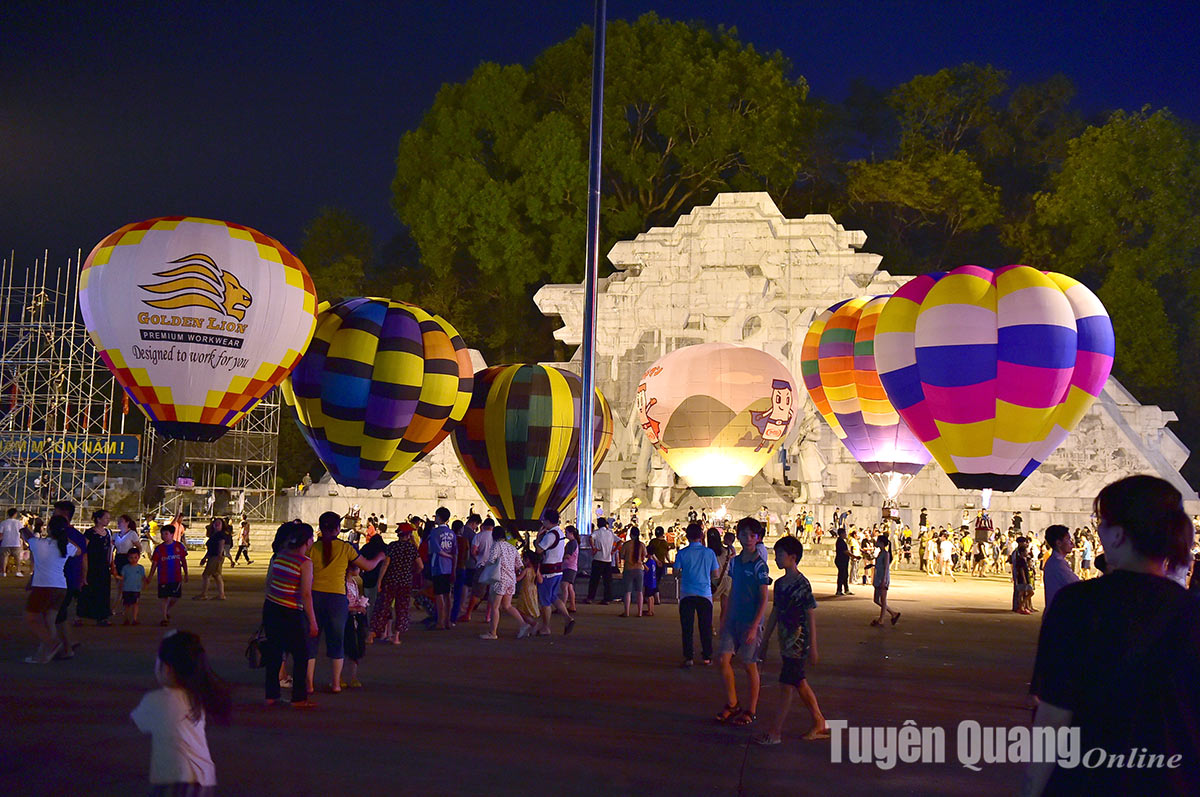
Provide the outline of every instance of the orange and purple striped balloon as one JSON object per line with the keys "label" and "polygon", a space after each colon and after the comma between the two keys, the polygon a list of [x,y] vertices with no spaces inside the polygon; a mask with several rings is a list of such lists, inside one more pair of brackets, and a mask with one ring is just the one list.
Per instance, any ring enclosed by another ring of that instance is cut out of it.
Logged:
{"label": "orange and purple striped balloon", "polygon": [[838,437],[885,495],[891,499],[929,462],[930,455],[889,401],[875,367],[875,333],[879,315],[888,300],[887,296],[863,296],[835,304],[818,316],[810,327],[802,346],[802,375],[814,404]]}

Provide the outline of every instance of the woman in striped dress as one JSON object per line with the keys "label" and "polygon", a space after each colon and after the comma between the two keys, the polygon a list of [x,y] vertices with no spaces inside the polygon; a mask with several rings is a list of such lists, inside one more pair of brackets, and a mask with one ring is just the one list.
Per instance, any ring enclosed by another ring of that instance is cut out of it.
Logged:
{"label": "woman in striped dress", "polygon": [[281,526],[276,538],[280,545],[269,566],[266,583],[266,595],[263,608],[263,625],[266,637],[263,652],[266,703],[273,706],[281,696],[279,675],[284,655],[290,653],[294,661],[294,673],[291,703],[293,707],[309,707],[314,704],[308,699],[307,683],[304,674],[309,657],[307,639],[318,635],[318,627],[314,612],[312,596],[313,564],[308,554],[314,543],[314,532],[310,525],[294,521]]}

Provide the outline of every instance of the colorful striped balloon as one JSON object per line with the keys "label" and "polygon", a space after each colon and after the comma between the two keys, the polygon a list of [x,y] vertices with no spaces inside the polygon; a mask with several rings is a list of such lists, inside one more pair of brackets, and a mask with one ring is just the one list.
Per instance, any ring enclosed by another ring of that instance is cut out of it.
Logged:
{"label": "colorful striped balloon", "polygon": [[1115,346],[1112,324],[1102,303],[1088,288],[1070,277],[1018,265],[993,270],[970,265],[947,272],[916,277],[896,292],[880,314],[874,351],[882,383],[893,405],[959,488],[1013,491],[1064,441],[1103,389],[1112,366]]}
{"label": "colorful striped balloon", "polygon": [[[463,422],[453,431],[452,441],[461,465],[494,515],[506,526],[527,530],[537,529],[542,512],[548,507],[562,512],[575,498],[579,473],[580,424],[583,391],[580,377],[566,370],[541,365],[498,365],[476,373],[473,393]],[[599,468],[612,442],[613,421],[609,403],[597,389],[593,406],[594,451],[593,468]]]}
{"label": "colorful striped balloon", "polygon": [[347,486],[376,489],[386,486],[441,443],[466,412],[473,384],[473,372],[466,346],[450,323],[409,303],[379,298],[351,298],[332,305],[320,304],[314,338],[290,378],[283,385],[283,397],[296,411],[300,430],[337,483]]}
{"label": "colorful striped balloon", "polygon": [[834,304],[814,320],[803,342],[801,364],[805,385],[817,409],[838,437],[888,499],[894,499],[930,459],[930,454],[909,428],[888,399],[876,370],[875,339],[878,318],[888,300],[887,296],[864,296]]}

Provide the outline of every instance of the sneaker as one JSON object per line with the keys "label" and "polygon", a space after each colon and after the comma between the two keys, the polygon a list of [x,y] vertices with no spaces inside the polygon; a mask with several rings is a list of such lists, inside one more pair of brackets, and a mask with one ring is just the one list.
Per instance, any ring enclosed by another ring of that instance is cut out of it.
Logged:
{"label": "sneaker", "polygon": [[520,639],[526,638],[532,631],[533,627],[525,623],[517,632],[517,638]]}
{"label": "sneaker", "polygon": [[497,635],[489,633],[486,633],[478,635],[480,639],[487,640],[494,640],[499,639]]}

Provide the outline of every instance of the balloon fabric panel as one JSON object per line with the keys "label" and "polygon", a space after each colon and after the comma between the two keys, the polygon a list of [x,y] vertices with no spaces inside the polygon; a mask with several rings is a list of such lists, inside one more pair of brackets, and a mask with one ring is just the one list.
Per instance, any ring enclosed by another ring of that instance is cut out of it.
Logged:
{"label": "balloon fabric panel", "polygon": [[195,217],[171,216],[126,225],[103,239],[88,256],[80,275],[80,305],[85,324],[99,354],[128,395],[165,437],[204,441],[215,440],[238,421],[292,370],[311,338],[315,324],[316,298],[311,279],[298,259],[274,239],[243,225]]}
{"label": "balloon fabric panel", "polygon": [[284,397],[295,410],[301,431],[338,484],[374,489],[387,485],[436,447],[463,416],[473,381],[464,344],[447,322],[413,305],[388,299],[352,298],[331,306],[322,303],[315,339],[284,390]]}
{"label": "balloon fabric panel", "polygon": [[[512,365],[491,367],[476,374],[476,386],[463,423],[452,434],[457,456],[485,502],[504,523],[527,529],[535,529],[545,508],[565,509],[577,491],[579,435],[582,386],[578,377],[570,372],[539,365]],[[601,463],[612,441],[612,416],[606,400],[596,391],[594,407],[595,467]]]}
{"label": "balloon fabric panel", "polygon": [[916,277],[896,292],[880,316],[876,348],[882,381],[893,403],[958,487],[1014,490],[1057,448],[1102,390],[1112,366],[1114,347],[1111,322],[1099,301],[1085,286],[1070,278],[1020,265],[995,270],[967,265],[951,272]]}
{"label": "balloon fabric panel", "polygon": [[824,419],[881,491],[891,499],[929,461],[930,455],[891,404],[877,373],[875,344],[878,318],[889,297],[863,296],[837,303],[819,315],[810,327],[802,348],[802,367],[810,396]]}

